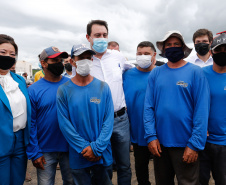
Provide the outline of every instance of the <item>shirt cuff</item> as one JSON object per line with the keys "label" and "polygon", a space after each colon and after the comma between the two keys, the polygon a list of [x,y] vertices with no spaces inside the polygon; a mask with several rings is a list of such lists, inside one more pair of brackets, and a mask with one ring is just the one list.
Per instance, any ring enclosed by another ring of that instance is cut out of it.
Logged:
{"label": "shirt cuff", "polygon": [[32,159],[32,161],[34,161],[39,158],[43,156],[43,154],[41,153],[37,153]]}
{"label": "shirt cuff", "polygon": [[200,150],[196,148],[190,143],[188,143],[187,146],[188,147],[193,150],[195,151],[199,151]]}
{"label": "shirt cuff", "polygon": [[93,142],[91,142],[90,145],[94,154],[96,157],[100,157],[101,155],[102,154],[98,154],[96,146],[97,145]]}
{"label": "shirt cuff", "polygon": [[145,140],[147,140],[147,144],[148,144],[152,141],[157,139],[157,137],[155,136],[150,136],[150,137]]}

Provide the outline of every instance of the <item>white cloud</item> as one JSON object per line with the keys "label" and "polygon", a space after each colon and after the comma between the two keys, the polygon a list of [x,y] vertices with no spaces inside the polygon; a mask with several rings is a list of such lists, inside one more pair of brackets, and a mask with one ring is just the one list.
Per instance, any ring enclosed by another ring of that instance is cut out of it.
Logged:
{"label": "white cloud", "polygon": [[195,31],[200,28],[206,28],[213,31],[214,34],[225,30],[224,19],[226,16],[224,9],[226,4],[225,0],[208,1],[204,0],[189,0],[191,1],[179,0],[123,0],[119,1],[111,0],[106,1],[100,0],[87,0],[83,1],[73,0],[20,0],[0,1],[1,7],[5,7],[0,11],[1,21],[0,28],[1,32],[13,36],[19,47],[19,60],[28,60],[37,66],[38,60],[37,55],[45,48],[51,46],[55,46],[62,50],[70,51],[73,44],[80,43],[89,44],[85,38],[86,32],[86,25],[91,20],[98,19],[107,20],[109,27],[109,41],[114,40],[120,43],[120,49],[127,58],[131,59],[135,59],[136,48],[139,42],[147,40],[155,44],[157,40],[161,39],[168,30],[179,30],[183,35],[187,43],[192,43],[192,36]]}

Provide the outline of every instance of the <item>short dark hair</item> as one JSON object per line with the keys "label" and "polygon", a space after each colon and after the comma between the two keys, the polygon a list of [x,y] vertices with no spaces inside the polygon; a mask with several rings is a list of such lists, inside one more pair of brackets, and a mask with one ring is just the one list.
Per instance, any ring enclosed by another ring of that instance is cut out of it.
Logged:
{"label": "short dark hair", "polygon": [[18,47],[13,38],[9,36],[4,34],[0,34],[0,45],[6,43],[8,43],[14,46],[15,52],[17,56],[18,54]]}
{"label": "short dark hair", "polygon": [[90,37],[91,33],[92,29],[91,31],[93,25],[95,24],[100,25],[102,25],[106,27],[108,33],[108,25],[106,21],[100,20],[91,20],[87,25],[87,33]]}
{"label": "short dark hair", "polygon": [[212,32],[207,29],[198,29],[193,35],[193,41],[195,44],[195,39],[198,37],[206,35],[208,36],[209,42],[212,42],[213,40],[213,36]]}
{"label": "short dark hair", "polygon": [[148,41],[142,41],[144,42],[140,42],[137,47],[137,50],[140,46],[140,48],[147,47],[151,47],[151,48],[155,53],[156,51],[156,50],[153,44],[154,43],[152,43]]}
{"label": "short dark hair", "polygon": [[114,45],[118,45],[119,47],[119,44],[115,41],[111,41],[109,42],[108,43],[108,47],[114,44]]}

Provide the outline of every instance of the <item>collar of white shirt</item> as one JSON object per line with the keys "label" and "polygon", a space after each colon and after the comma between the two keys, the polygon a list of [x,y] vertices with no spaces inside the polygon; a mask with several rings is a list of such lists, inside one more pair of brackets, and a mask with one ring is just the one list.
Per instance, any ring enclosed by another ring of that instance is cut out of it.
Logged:
{"label": "collar of white shirt", "polygon": [[210,56],[206,62],[202,61],[197,55],[197,54],[194,55],[190,57],[186,59],[188,60],[184,59],[187,61],[194,64],[199,66],[202,67],[208,66],[213,64],[213,58]]}

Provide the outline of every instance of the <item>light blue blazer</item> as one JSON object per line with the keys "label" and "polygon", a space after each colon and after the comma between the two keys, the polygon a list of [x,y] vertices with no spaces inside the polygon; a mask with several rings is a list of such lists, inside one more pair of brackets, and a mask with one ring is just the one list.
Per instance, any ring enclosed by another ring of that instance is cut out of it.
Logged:
{"label": "light blue blazer", "polygon": [[[0,157],[2,157],[8,155],[12,149],[14,142],[13,122],[13,118],[10,105],[7,97],[0,84]],[[19,87],[26,99],[27,105],[27,121],[26,126],[24,130],[24,140],[25,146],[29,143],[31,119],[31,106],[30,101],[27,90],[26,84],[24,78],[14,73],[10,72],[10,73],[12,77],[19,85]]]}

